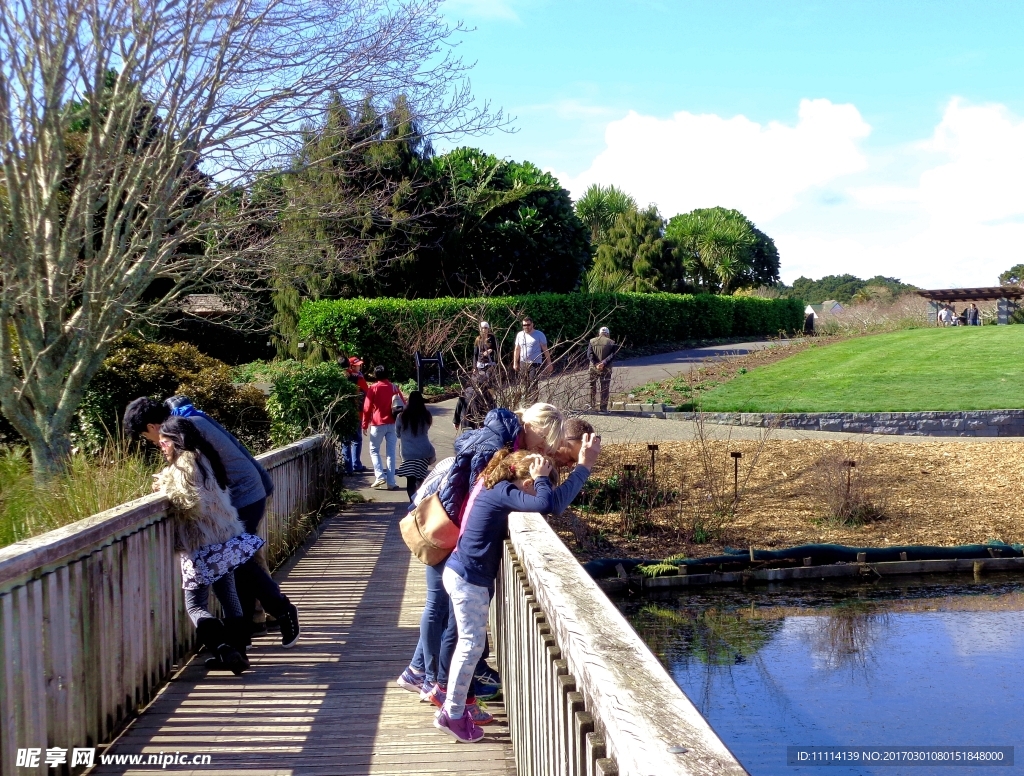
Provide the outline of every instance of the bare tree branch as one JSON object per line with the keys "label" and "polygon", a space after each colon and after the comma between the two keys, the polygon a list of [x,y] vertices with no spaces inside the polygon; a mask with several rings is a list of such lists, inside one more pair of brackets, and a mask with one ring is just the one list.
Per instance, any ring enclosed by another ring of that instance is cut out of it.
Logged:
{"label": "bare tree branch", "polygon": [[466,79],[467,67],[452,51],[462,27],[448,25],[438,12],[440,0],[10,0],[0,5],[0,249],[0,409],[29,443],[38,474],[58,470],[69,448],[68,430],[85,388],[113,340],[128,327],[175,310],[192,287],[213,280],[226,289],[252,281],[264,269],[265,226],[274,214],[238,192],[266,169],[281,167],[301,145],[303,133],[331,93],[354,105],[368,98],[390,102],[403,96],[422,130],[433,136],[480,131],[502,124],[503,116],[473,102]]}

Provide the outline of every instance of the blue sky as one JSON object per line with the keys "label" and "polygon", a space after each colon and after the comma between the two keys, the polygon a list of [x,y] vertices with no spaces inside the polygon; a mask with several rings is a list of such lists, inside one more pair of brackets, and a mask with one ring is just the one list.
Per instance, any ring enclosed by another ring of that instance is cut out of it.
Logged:
{"label": "blue sky", "polygon": [[864,276],[880,273],[930,287],[993,285],[999,272],[1019,262],[1024,238],[1024,59],[1024,2],[694,2],[543,0],[447,0],[445,13],[477,29],[463,38],[460,54],[477,63],[471,74],[474,92],[514,114],[517,134],[498,133],[466,141],[503,157],[529,160],[554,173],[575,196],[593,182],[620,185],[644,204],[655,201],[664,216],[703,206],[737,207],[774,238],[781,249],[783,279],[846,272]]}

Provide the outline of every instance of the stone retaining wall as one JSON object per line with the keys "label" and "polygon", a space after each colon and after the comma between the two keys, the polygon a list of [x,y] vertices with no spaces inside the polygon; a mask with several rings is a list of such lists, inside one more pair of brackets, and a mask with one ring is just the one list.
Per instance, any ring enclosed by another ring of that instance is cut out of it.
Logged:
{"label": "stone retaining wall", "polygon": [[[898,435],[972,437],[1024,437],[1024,410],[1009,409],[1003,410],[900,412],[855,413],[847,412],[813,413],[704,413],[705,422],[722,425],[734,425],[763,427],[772,426],[800,430]],[[629,404],[617,403],[612,406],[613,413],[688,421],[695,419],[693,412],[676,412],[659,404]]]}

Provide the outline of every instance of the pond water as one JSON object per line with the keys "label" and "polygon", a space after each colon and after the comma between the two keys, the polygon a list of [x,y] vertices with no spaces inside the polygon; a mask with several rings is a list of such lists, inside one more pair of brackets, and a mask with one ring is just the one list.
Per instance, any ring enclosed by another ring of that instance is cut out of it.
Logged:
{"label": "pond water", "polygon": [[[753,775],[809,773],[844,774],[953,773],[1005,774],[1024,773],[1024,579],[993,575],[973,583],[970,577],[928,577],[880,580],[875,583],[791,583],[767,586],[698,588],[679,593],[619,602],[621,610],[727,745]],[[787,766],[787,746],[1015,746],[1013,767],[862,766]]]}

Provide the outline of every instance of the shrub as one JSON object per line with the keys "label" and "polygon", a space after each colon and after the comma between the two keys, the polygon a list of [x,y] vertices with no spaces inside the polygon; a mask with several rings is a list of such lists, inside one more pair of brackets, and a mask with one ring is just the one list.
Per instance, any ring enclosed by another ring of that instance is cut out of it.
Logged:
{"label": "shrub", "polygon": [[120,446],[108,445],[96,455],[75,454],[67,471],[43,487],[34,482],[30,459],[23,447],[0,451],[0,547],[43,533],[85,518],[150,492],[155,459],[129,452]]}
{"label": "shrub", "polygon": [[[529,314],[558,352],[557,343],[590,336],[600,324],[609,326],[617,340],[633,346],[739,336],[777,335],[781,332],[799,331],[803,323],[803,305],[799,300],[707,295],[683,295],[663,293],[578,294],[544,294],[476,299],[445,298],[435,299],[354,299],[305,302],[300,310],[299,333],[334,353],[354,351],[371,364],[386,366],[394,377],[402,380],[414,374],[411,340],[403,334],[409,330],[450,327],[445,352],[465,364],[477,332],[476,320],[488,319],[505,355],[512,349],[512,333],[519,330],[519,316]],[[453,321],[465,322],[457,327],[450,326]],[[415,341],[427,341],[430,337],[420,336]]]}
{"label": "shrub", "polygon": [[273,374],[273,391],[266,405],[271,422],[270,434],[275,445],[282,445],[295,441],[311,433],[327,433],[338,439],[344,439],[352,435],[358,428],[357,388],[348,378],[344,369],[332,361],[311,365],[295,361],[285,361],[272,364],[264,374]]}
{"label": "shrub", "polygon": [[234,384],[231,369],[227,364],[205,355],[194,346],[186,343],[163,344],[147,342],[137,336],[127,336],[111,349],[101,368],[89,386],[79,410],[79,432],[75,435],[80,448],[98,450],[109,436],[118,436],[124,409],[133,398],[144,396],[162,399],[175,394],[187,394],[197,407],[215,418],[255,452],[268,447],[270,424],[262,392],[252,386]]}
{"label": "shrub", "polygon": [[877,458],[864,443],[855,447],[850,445],[830,450],[818,460],[811,471],[810,488],[821,504],[825,524],[833,526],[856,526],[888,517],[888,499],[880,480],[873,476]]}

